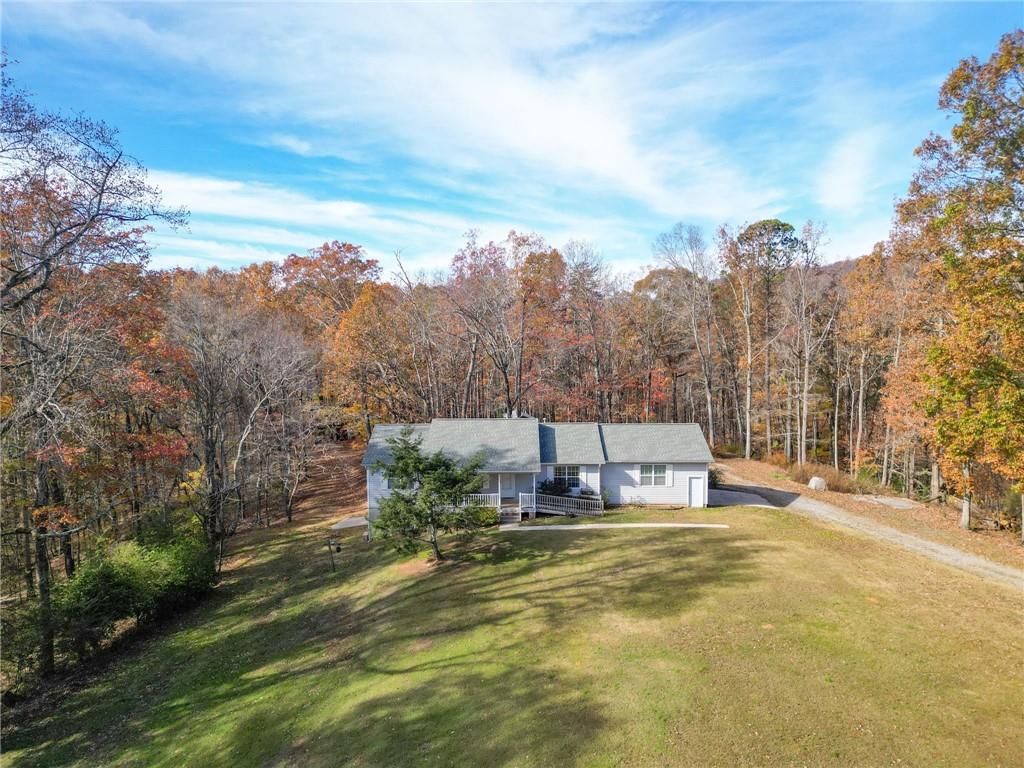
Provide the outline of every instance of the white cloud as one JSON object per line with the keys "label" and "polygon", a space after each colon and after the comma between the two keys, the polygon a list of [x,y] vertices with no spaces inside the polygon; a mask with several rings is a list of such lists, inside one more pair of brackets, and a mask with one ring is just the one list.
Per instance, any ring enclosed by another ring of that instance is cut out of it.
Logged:
{"label": "white cloud", "polygon": [[311,142],[292,135],[275,133],[269,136],[266,142],[268,146],[280,148],[301,156],[309,157],[317,154]]}
{"label": "white cloud", "polygon": [[[169,111],[230,126],[231,139],[295,154],[296,175],[269,177],[270,169],[251,168],[248,179],[227,178],[215,168],[194,175],[165,171],[153,174],[169,201],[192,209],[195,246],[173,245],[185,260],[200,250],[238,259],[298,251],[330,237],[358,241],[383,258],[399,249],[413,262],[436,266],[458,247],[467,228],[480,229],[483,237],[502,237],[509,228],[537,229],[556,245],[569,236],[590,239],[628,263],[648,261],[652,236],[679,218],[707,226],[777,215],[794,221],[830,216],[842,250],[860,248],[890,210],[893,178],[905,184],[908,147],[900,116],[904,92],[876,79],[849,83],[847,74],[894,42],[901,14],[884,9],[802,5],[796,22],[792,6],[730,6],[727,14],[705,5],[573,4],[303,4],[194,3],[123,5],[8,4],[6,22],[86,51],[113,73],[137,71],[174,78],[175,91],[165,96]],[[129,86],[164,93],[144,76]]]}
{"label": "white cloud", "polygon": [[818,176],[817,189],[817,201],[828,210],[849,213],[857,213],[867,201],[878,179],[877,166],[877,157],[882,141],[878,131],[869,129],[854,132],[845,136],[836,143],[825,159]]}
{"label": "white cloud", "polygon": [[165,171],[152,171],[149,178],[163,193],[165,203],[174,206],[183,206],[203,215],[223,216],[261,221],[274,221],[305,225],[344,228],[368,216],[369,208],[365,204],[349,200],[320,200],[265,183],[230,180]]}
{"label": "white cloud", "polygon": [[[206,258],[238,263],[248,260],[279,259],[292,252],[302,252],[327,240],[338,239],[384,249],[389,253],[395,250],[416,249],[424,243],[455,243],[470,226],[464,219],[428,210],[374,206],[345,199],[321,198],[273,184],[154,170],[149,179],[162,190],[165,204],[189,208],[191,215],[190,231],[174,233],[161,230],[156,240],[160,252],[186,255],[207,254]],[[274,221],[288,226],[273,226]]]}
{"label": "white cloud", "polygon": [[[439,169],[481,172],[507,179],[527,174],[548,174],[562,186],[586,190],[597,188],[644,203],[662,214],[719,217],[729,203],[757,210],[779,198],[777,186],[760,184],[704,131],[699,115],[714,94],[720,99],[751,92],[757,68],[735,62],[722,72],[746,71],[742,87],[726,88],[727,76],[713,77],[721,49],[719,36],[743,30],[743,17],[727,25],[700,28],[660,42],[641,39],[656,28],[657,12],[641,6],[304,5],[300,14],[286,5],[189,5],[186,12],[174,16],[143,7],[97,6],[85,22],[90,40],[107,39],[182,63],[201,72],[213,72],[232,86],[224,96],[255,117],[303,122],[314,129],[317,139],[287,131],[265,133],[262,141],[305,157],[328,153],[347,158],[360,155],[368,144],[386,145]],[[43,7],[48,28],[81,38],[80,14]],[[656,135],[667,125],[679,132],[678,140],[666,142]]]}
{"label": "white cloud", "polygon": [[[518,218],[465,218],[409,207],[357,204],[341,199],[323,199],[278,185],[154,170],[149,179],[162,190],[166,204],[190,208],[191,218],[188,229],[176,232],[160,228],[153,237],[155,266],[220,264],[234,266],[257,261],[280,260],[290,253],[305,251],[331,239],[359,243],[388,270],[397,268],[394,253],[399,252],[410,271],[433,270],[446,266],[470,229],[477,229],[482,240],[502,240],[511,229],[530,229],[524,222],[534,211]],[[541,234],[557,247],[572,239],[592,239],[620,254],[631,255],[620,263],[631,266],[649,259],[649,243],[626,218],[580,216],[555,210],[546,213]]]}

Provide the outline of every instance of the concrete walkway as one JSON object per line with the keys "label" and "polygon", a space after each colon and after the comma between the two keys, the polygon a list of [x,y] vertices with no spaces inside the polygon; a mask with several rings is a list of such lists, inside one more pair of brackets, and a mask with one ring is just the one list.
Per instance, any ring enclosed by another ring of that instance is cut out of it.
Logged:
{"label": "concrete walkway", "polygon": [[936,561],[974,574],[991,581],[1018,589],[1024,589],[1024,571],[997,563],[980,556],[909,534],[846,511],[828,503],[783,489],[754,484],[730,471],[727,476],[730,485],[739,486],[737,490],[743,493],[754,495],[778,508],[788,510],[804,516],[853,529],[874,538],[888,542]]}
{"label": "concrete walkway", "polygon": [[344,519],[330,526],[330,530],[335,531],[358,527],[366,526],[368,522],[366,517],[358,516],[360,517],[352,517]]}
{"label": "concrete walkway", "polygon": [[499,525],[499,531],[548,531],[552,530],[565,531],[575,531],[591,529],[660,529],[671,528],[694,529],[729,529],[727,524],[679,523],[585,523],[571,525],[521,525],[517,523]]}

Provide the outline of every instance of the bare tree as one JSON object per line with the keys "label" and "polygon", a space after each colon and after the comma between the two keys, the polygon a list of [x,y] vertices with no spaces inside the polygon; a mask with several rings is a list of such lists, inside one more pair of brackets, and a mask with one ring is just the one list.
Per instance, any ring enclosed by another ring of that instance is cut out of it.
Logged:
{"label": "bare tree", "polygon": [[0,251],[2,255],[0,305],[6,314],[45,290],[62,269],[91,269],[109,264],[144,261],[147,252],[141,237],[149,220],[160,219],[175,225],[185,221],[185,211],[163,209],[158,190],[147,183],[145,168],[122,150],[115,130],[104,124],[81,116],[72,118],[37,111],[9,77],[5,62],[0,89]]}
{"label": "bare tree", "polygon": [[654,244],[655,253],[683,274],[681,282],[683,313],[699,358],[701,378],[704,390],[707,419],[707,435],[709,444],[714,447],[716,442],[715,433],[714,390],[715,312],[712,296],[712,284],[717,272],[717,265],[714,257],[708,248],[702,231],[696,226],[677,223],[671,230],[658,236]]}

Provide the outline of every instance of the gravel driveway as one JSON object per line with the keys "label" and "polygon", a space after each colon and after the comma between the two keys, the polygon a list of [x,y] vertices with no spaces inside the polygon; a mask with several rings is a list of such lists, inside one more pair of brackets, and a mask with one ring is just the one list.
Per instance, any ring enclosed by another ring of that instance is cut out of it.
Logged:
{"label": "gravel driveway", "polygon": [[[1020,590],[1024,589],[1024,571],[997,563],[982,557],[951,547],[908,534],[846,511],[825,502],[782,489],[748,481],[729,470],[725,476],[729,487],[718,492],[718,500],[722,503],[727,503],[732,494],[742,494],[748,497],[752,496],[777,508],[781,508],[809,517],[853,529],[877,539],[883,540],[941,563],[970,572],[989,580]],[[713,504],[717,498],[713,490],[710,498]]]}

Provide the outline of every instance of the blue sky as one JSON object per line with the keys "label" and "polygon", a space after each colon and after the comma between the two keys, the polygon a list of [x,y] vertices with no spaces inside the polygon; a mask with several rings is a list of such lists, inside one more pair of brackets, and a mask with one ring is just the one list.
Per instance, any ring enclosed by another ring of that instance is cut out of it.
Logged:
{"label": "blue sky", "polygon": [[571,239],[590,240],[618,271],[633,272],[652,262],[651,240],[678,220],[707,228],[775,215],[798,225],[808,218],[828,224],[830,260],[863,254],[887,232],[894,198],[902,193],[916,165],[912,150],[928,132],[949,130],[935,103],[943,77],[965,56],[989,57],[1000,35],[1023,23],[1021,4],[680,4],[450,5],[18,3],[2,4],[2,43],[16,64],[13,74],[43,107],[84,112],[120,128],[125,148],[144,163],[170,203],[191,209],[189,229],[153,234],[154,266],[234,266],[303,251],[331,238],[362,244],[390,270],[396,250],[414,271],[444,267],[470,227],[497,239],[513,228],[540,232],[556,247]]}

